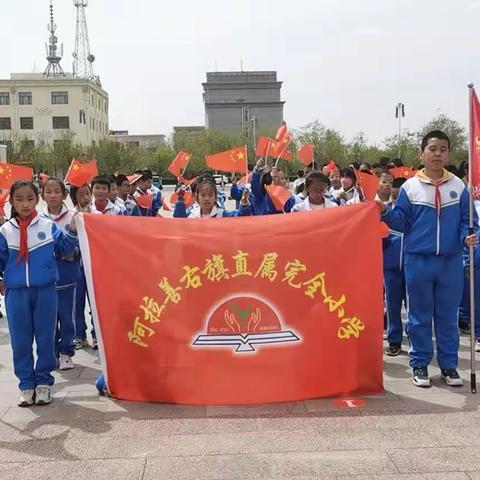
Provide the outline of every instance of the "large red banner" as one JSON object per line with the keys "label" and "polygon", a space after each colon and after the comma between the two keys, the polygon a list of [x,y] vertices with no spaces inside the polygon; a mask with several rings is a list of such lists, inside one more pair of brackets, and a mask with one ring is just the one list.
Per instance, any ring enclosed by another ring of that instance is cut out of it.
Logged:
{"label": "large red banner", "polygon": [[177,219],[97,216],[85,214],[79,217],[80,239],[102,362],[110,393],[119,399],[190,404],[239,404],[289,401],[312,398],[378,392],[382,390],[382,337],[383,325],[381,232],[376,204],[370,203],[321,211],[272,216],[213,219]]}

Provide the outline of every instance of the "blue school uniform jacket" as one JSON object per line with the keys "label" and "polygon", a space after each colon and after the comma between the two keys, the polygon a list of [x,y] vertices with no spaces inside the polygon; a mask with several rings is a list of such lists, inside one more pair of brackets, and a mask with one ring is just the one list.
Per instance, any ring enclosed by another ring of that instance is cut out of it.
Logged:
{"label": "blue school uniform jacket", "polygon": [[[445,170],[443,180],[436,186],[421,170],[415,177],[409,179],[401,188],[395,209],[387,209],[382,215],[383,219],[391,229],[405,234],[404,245],[405,253],[435,255],[449,255],[461,253],[469,230],[469,199],[467,191],[462,181]],[[478,225],[478,218],[475,213],[475,225],[477,231]]]}
{"label": "blue school uniform jacket", "polygon": [[[80,271],[80,252],[78,247],[76,247],[72,258],[72,254],[66,257],[59,255],[58,251],[55,252],[55,256],[58,272],[58,276],[57,287],[75,285]],[[51,221],[64,235],[69,235],[69,225],[75,213],[74,211],[70,210],[63,204],[60,215],[56,216],[51,214],[46,211],[40,214],[41,217]]]}
{"label": "blue school uniform jacket", "polygon": [[54,284],[58,281],[58,274],[55,256],[65,257],[73,253],[78,246],[76,234],[70,233],[64,234],[49,219],[36,216],[28,227],[28,248],[29,256],[27,263],[24,258],[17,264],[20,242],[20,229],[16,219],[11,219],[0,228],[0,271],[4,271],[4,285],[8,289],[31,287],[37,287]]}
{"label": "blue school uniform jacket", "polygon": [[[251,203],[254,215],[262,215],[282,213],[282,211],[277,210],[275,206],[268,195],[269,194],[264,193],[261,187],[261,176],[262,174],[256,167],[252,173],[251,184],[252,192],[251,199]],[[283,210],[286,213],[290,213],[296,202],[292,194],[285,204]]]}

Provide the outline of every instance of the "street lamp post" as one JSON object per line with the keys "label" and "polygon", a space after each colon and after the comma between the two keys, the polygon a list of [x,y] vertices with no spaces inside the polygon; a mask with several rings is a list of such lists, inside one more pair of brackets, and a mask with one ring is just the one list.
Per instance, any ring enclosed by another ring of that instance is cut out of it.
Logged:
{"label": "street lamp post", "polygon": [[405,106],[403,103],[399,102],[396,107],[396,111],[395,116],[397,120],[398,118],[398,127],[399,149],[399,158],[403,157],[402,156],[401,148],[402,134],[403,134],[402,127],[402,120],[405,116]]}

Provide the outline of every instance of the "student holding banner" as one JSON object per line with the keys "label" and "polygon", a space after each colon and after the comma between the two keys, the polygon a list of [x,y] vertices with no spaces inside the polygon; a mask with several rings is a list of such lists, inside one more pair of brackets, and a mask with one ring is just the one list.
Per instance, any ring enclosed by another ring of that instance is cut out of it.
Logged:
{"label": "student holding banner", "polygon": [[[459,340],[457,324],[457,315],[462,293],[463,277],[462,253],[464,246],[477,246],[477,236],[469,234],[469,198],[467,190],[461,180],[445,170],[449,158],[450,140],[444,132],[432,131],[423,138],[421,148],[421,158],[425,168],[419,172],[402,186],[395,209],[388,209],[383,202],[377,201],[383,219],[392,230],[405,233],[405,259],[404,266],[409,307],[408,316],[408,332],[411,343],[410,364],[413,369],[413,383],[420,387],[430,387],[428,367],[433,357],[432,318],[436,333],[437,357],[443,378],[449,386],[460,386],[464,383],[457,372]],[[475,224],[478,229],[478,217],[475,216]]]}

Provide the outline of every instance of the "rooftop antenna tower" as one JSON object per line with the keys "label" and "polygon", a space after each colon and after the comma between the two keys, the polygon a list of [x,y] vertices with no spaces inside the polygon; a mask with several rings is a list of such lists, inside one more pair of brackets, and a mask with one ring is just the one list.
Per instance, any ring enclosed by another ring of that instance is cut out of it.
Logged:
{"label": "rooftop antenna tower", "polygon": [[75,50],[73,54],[74,59],[73,70],[73,76],[76,78],[94,79],[93,67],[93,63],[95,60],[95,56],[91,53],[88,32],[85,10],[88,4],[88,0],[72,0],[77,10],[76,23],[76,27]]}
{"label": "rooftop antenna tower", "polygon": [[49,42],[46,46],[47,58],[48,64],[44,73],[44,77],[65,77],[65,74],[60,64],[61,59],[63,55],[63,43],[60,48],[60,52],[57,52],[58,48],[58,39],[55,33],[57,27],[54,21],[53,9],[53,5],[52,0],[50,0],[50,21],[47,27],[50,33]]}

